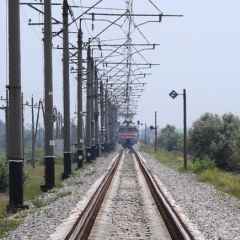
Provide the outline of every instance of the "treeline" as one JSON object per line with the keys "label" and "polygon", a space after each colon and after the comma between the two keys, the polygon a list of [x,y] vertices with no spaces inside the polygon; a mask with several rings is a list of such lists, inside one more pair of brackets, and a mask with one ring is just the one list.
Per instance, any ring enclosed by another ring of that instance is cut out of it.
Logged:
{"label": "treeline", "polygon": [[[237,116],[230,113],[221,116],[216,114],[206,113],[199,118],[199,119],[195,121],[191,127],[188,132],[188,147],[189,155],[192,157],[193,161],[209,161],[214,164],[219,168],[231,171],[240,171],[240,118]],[[158,143],[159,147],[168,151],[182,151],[183,147],[183,134],[177,130],[174,126],[168,125],[165,128],[161,129],[159,135],[158,139]]]}

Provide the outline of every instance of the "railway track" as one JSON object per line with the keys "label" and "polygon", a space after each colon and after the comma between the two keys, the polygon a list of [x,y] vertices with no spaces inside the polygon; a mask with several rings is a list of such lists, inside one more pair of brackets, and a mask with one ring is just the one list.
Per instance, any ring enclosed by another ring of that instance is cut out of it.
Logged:
{"label": "railway track", "polygon": [[190,240],[195,239],[191,231],[184,222],[179,214],[171,205],[161,189],[157,181],[147,167],[145,161],[138,151],[122,150],[115,158],[111,166],[82,212],[77,219],[73,226],[64,239],[67,240],[80,240],[123,239],[157,239]]}

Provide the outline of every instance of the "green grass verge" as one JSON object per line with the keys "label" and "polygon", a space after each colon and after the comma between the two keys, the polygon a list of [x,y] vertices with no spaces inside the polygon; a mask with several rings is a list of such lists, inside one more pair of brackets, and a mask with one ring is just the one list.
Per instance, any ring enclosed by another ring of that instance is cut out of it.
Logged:
{"label": "green grass verge", "polygon": [[6,213],[6,209],[8,201],[6,195],[2,194],[0,196],[0,238],[4,237],[8,231],[13,230],[23,221],[17,217],[12,217],[8,218]]}
{"label": "green grass verge", "polygon": [[[26,180],[24,186],[24,196],[25,200],[31,200],[33,199],[40,194],[41,194],[40,185],[42,185],[44,182],[44,166],[42,165],[38,165],[34,168],[30,167],[32,166],[27,166],[25,169]],[[61,179],[63,171],[63,165],[58,161],[56,161],[55,168],[55,183],[56,187],[61,187],[61,185],[62,179]]]}
{"label": "green grass verge", "polygon": [[[41,193],[40,187],[44,182],[44,167],[41,162],[38,162],[35,168],[33,168],[29,165],[25,166],[25,170],[24,168],[25,173],[24,192],[24,199],[26,200],[30,200],[34,203],[37,202],[36,197],[40,195]],[[24,215],[20,214],[13,215],[11,216],[7,216],[6,209],[8,202],[7,194],[0,194],[0,238],[4,237],[8,231],[16,229],[16,228],[24,219]],[[55,161],[55,182],[56,188],[58,188],[62,186],[62,179],[61,179],[63,171],[63,166],[62,161],[63,160],[59,159]],[[35,206],[38,207],[42,207],[40,206]]]}
{"label": "green grass verge", "polygon": [[240,177],[239,175],[235,175],[231,173],[220,170],[217,168],[212,168],[205,170],[200,173],[199,174],[199,178],[201,181],[213,184],[219,190],[234,196],[240,199]]}
{"label": "green grass verge", "polygon": [[149,154],[154,157],[154,158],[159,160],[160,162],[169,167],[176,169],[181,169],[183,166],[183,159],[181,155],[180,157],[180,154],[176,152],[170,152],[163,150],[158,150],[156,153],[154,150],[151,146],[141,145],[140,150]]}
{"label": "green grass verge", "polygon": [[[197,160],[193,162],[191,161],[188,162],[188,172],[192,172],[197,174],[199,180],[203,182],[209,183],[216,187],[220,191],[227,193],[240,199],[240,175],[225,171],[217,168],[211,161],[207,160]],[[183,168],[183,159],[179,153],[173,153],[162,150],[158,150],[157,152],[154,152],[153,148],[148,146],[140,146],[140,150],[145,152],[151,155],[162,163],[171,168],[173,168],[179,171],[185,171]]]}

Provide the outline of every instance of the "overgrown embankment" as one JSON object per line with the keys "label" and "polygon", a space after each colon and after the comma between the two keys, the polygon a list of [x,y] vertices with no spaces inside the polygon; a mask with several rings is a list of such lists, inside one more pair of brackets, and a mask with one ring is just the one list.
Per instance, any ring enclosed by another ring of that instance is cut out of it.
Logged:
{"label": "overgrown embankment", "polygon": [[[16,228],[23,220],[25,216],[24,213],[17,214],[11,216],[7,214],[6,210],[8,202],[8,168],[3,154],[0,160],[0,237],[3,237],[7,232]],[[42,193],[40,187],[44,182],[44,169],[43,160],[38,160],[40,161],[36,161],[36,165],[34,169],[30,164],[25,164],[24,169],[24,200],[29,201],[31,200],[31,202],[35,207],[39,207],[38,196]],[[62,159],[58,158],[55,162],[55,170],[56,188],[61,186],[62,179],[61,179],[63,171],[63,166]],[[37,159],[43,159],[42,155],[42,151],[38,150],[37,153]]]}
{"label": "overgrown embankment", "polygon": [[[220,169],[209,160],[198,160],[192,161],[191,159],[188,163],[188,168],[187,172],[195,173],[200,181],[208,183],[213,185],[219,190],[234,196],[240,199],[240,174],[234,173]],[[156,153],[151,146],[142,145],[140,149],[145,152],[149,154],[162,163],[169,167],[181,172],[186,170],[183,169],[183,159],[180,152],[171,152],[164,150],[159,149]]]}

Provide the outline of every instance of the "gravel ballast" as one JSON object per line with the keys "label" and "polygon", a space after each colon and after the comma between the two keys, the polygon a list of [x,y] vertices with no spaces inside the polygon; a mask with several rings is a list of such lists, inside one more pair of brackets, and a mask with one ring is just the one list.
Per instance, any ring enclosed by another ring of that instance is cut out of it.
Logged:
{"label": "gravel ballast", "polygon": [[88,240],[124,240],[128,239],[135,240],[170,240],[171,238],[165,225],[160,215],[146,183],[143,175],[133,155],[128,152],[126,152],[121,162],[102,206],[100,210]]}
{"label": "gravel ballast", "polygon": [[98,158],[98,159],[90,164],[84,164],[84,168],[80,169],[80,174],[77,174],[68,179],[63,183],[63,188],[55,189],[51,192],[42,194],[35,202],[37,202],[39,206],[37,207],[30,203],[30,209],[26,212],[21,214],[27,214],[27,216],[22,224],[15,230],[9,233],[7,237],[3,238],[5,240],[46,240],[55,230],[57,226],[61,224],[62,221],[68,217],[71,211],[82,198],[84,195],[95,182],[99,178],[104,174],[112,160],[112,159],[115,154],[110,154],[110,155]]}
{"label": "gravel ballast", "polygon": [[240,240],[240,201],[237,199],[227,194],[221,192],[217,190],[212,186],[203,182],[199,182],[195,174],[187,173],[180,173],[161,164],[158,160],[154,159],[149,155],[145,153],[142,153],[146,160],[148,166],[154,174],[158,176],[160,180],[166,187],[176,202],[183,210],[185,214],[198,228],[207,240]]}

